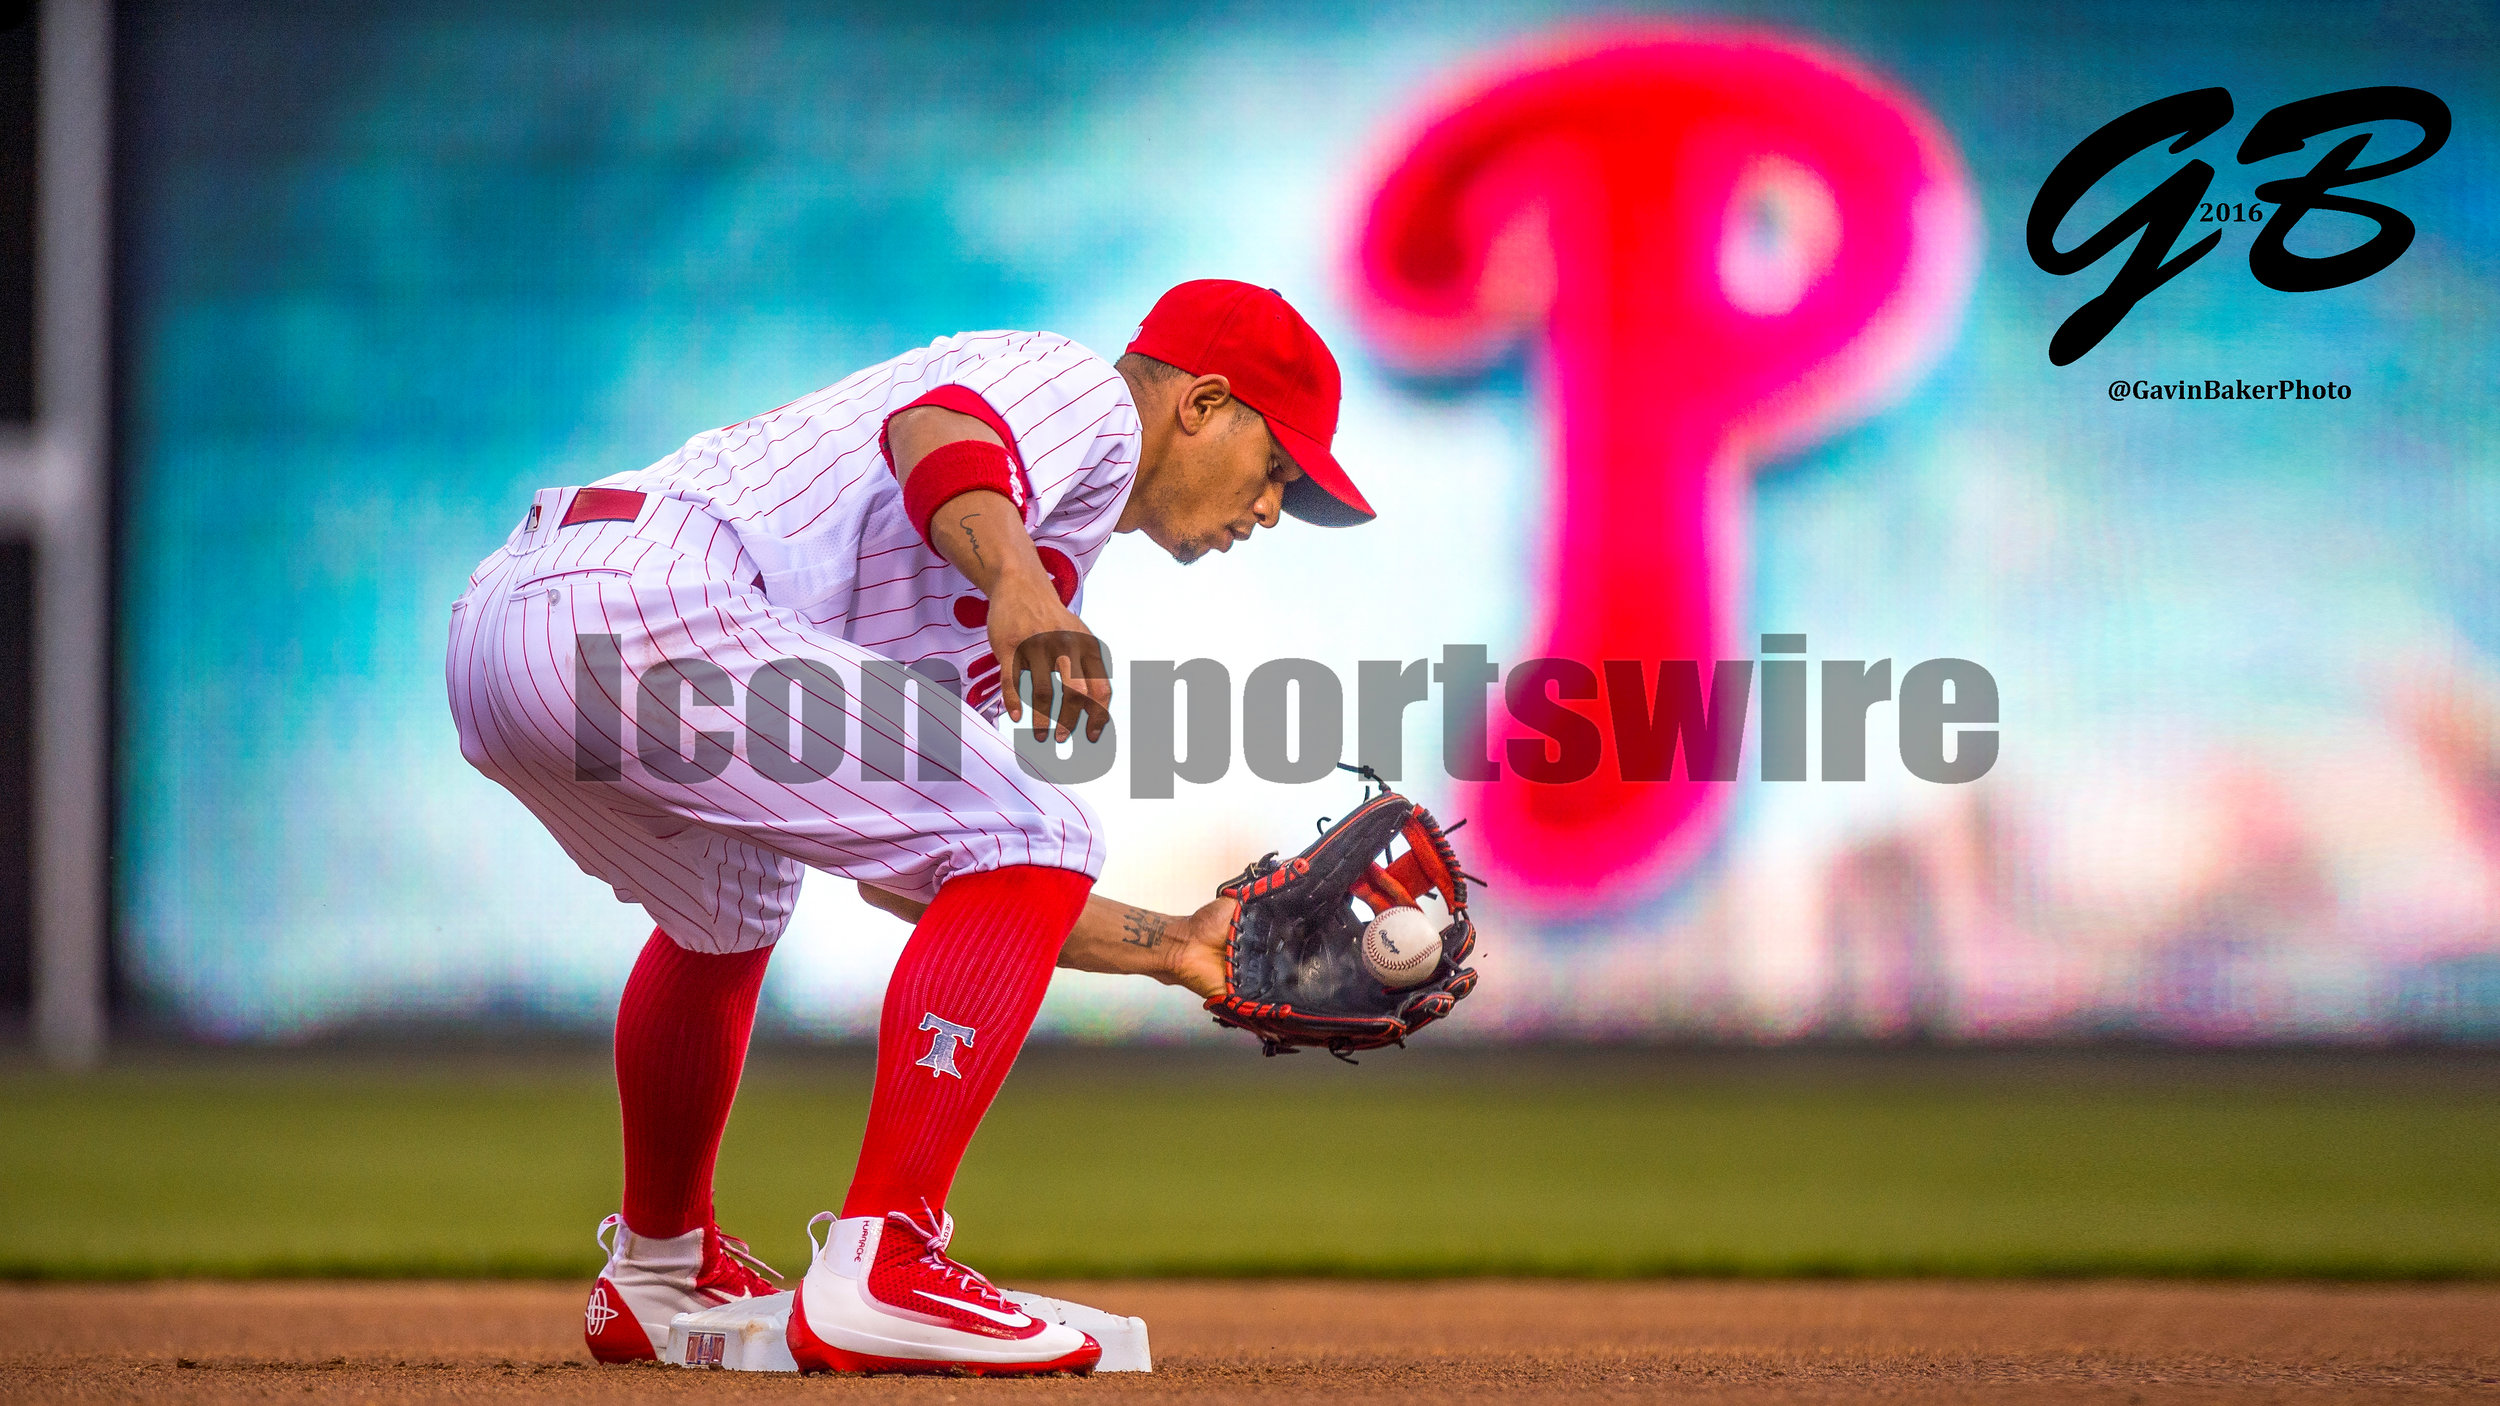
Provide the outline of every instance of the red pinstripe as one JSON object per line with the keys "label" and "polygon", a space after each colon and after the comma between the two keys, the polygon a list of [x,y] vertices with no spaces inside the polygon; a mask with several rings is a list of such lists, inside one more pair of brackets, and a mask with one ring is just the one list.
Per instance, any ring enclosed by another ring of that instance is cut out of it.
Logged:
{"label": "red pinstripe", "polygon": [[[907,603],[876,611],[854,613],[849,618],[854,625],[877,617],[911,609],[931,600],[944,599],[951,601],[965,592],[960,586],[955,589],[922,595]],[[864,639],[855,642],[867,643]]]}
{"label": "red pinstripe", "polygon": [[[1002,418],[1008,417],[1026,401],[1070,374],[1083,369],[1084,363],[1073,363],[1036,384],[1006,406],[998,408]],[[1097,382],[1094,386],[1067,399],[1072,404],[1108,382]],[[993,382],[993,386],[1005,383],[1009,375],[1002,375]],[[984,392],[985,400],[989,396]],[[1035,421],[1037,426],[1042,421]]]}
{"label": "red pinstripe", "polygon": [[[901,575],[882,575],[874,580],[862,580],[852,588],[859,595],[873,595],[896,585],[919,582],[931,574],[943,581],[951,574],[955,580],[955,595],[962,595],[974,585],[954,571],[953,566],[938,559],[938,563],[908,563],[911,568]],[[860,610],[844,610],[848,618],[860,618]],[[827,615],[829,620],[841,615]]]}

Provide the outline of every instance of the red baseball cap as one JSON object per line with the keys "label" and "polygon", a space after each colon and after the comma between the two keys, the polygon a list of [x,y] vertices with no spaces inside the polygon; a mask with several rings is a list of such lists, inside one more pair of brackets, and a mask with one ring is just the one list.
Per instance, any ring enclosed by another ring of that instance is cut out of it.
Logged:
{"label": "red baseball cap", "polygon": [[1356,525],[1377,516],[1330,452],[1341,403],[1341,377],[1337,362],[1317,333],[1275,290],[1230,280],[1187,281],[1167,291],[1150,310],[1127,350],[1158,360],[1193,375],[1223,375],[1237,398],[1264,417],[1279,443],[1304,474],[1285,488],[1281,507],[1297,518],[1322,526]]}

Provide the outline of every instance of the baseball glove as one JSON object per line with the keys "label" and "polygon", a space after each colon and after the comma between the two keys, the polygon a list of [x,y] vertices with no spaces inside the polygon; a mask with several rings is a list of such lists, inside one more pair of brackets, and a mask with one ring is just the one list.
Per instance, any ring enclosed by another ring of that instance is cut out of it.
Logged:
{"label": "baseball glove", "polygon": [[[1445,831],[1426,810],[1384,787],[1298,855],[1282,863],[1271,853],[1219,888],[1219,895],[1237,900],[1225,953],[1227,994],[1206,1002],[1217,1023],[1256,1034],[1271,1057],[1318,1045],[1340,1057],[1393,1044],[1446,1015],[1476,985],[1477,973],[1463,965],[1475,946],[1475,929],[1467,909],[1466,879]],[[1437,893],[1450,915],[1441,933],[1442,961],[1431,976],[1419,984],[1390,990],[1364,968],[1359,949],[1368,920],[1352,904],[1360,897],[1375,916],[1393,906],[1414,907],[1426,892]],[[1380,861],[1400,839],[1406,851],[1384,866]]]}

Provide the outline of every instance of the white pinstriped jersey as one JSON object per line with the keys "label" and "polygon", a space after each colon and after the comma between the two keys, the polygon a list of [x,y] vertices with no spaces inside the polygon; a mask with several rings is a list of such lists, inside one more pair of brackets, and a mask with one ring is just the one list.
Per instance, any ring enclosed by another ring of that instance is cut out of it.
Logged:
{"label": "white pinstriped jersey", "polygon": [[[1080,583],[1109,539],[1133,483],[1141,426],[1124,380],[1106,360],[1067,338],[1044,332],[988,331],[953,335],[870,368],[764,415],[697,436],[656,465],[602,479],[597,486],[637,490],[701,504],[729,525],[761,572],[767,598],[823,631],[908,665],[943,660],[967,678],[990,656],[980,597],[960,573],[922,540],[905,513],[899,482],[884,452],[882,432],[890,415],[923,400],[974,414],[1003,433],[1024,477],[1026,526],[1038,547],[1066,555]],[[994,685],[970,695],[993,721],[1001,708]]]}
{"label": "white pinstriped jersey", "polygon": [[[900,675],[893,661],[806,623],[753,587],[758,565],[725,524],[700,504],[646,493],[576,521],[570,510],[589,489],[544,488],[502,548],[488,556],[451,612],[445,683],[464,758],[528,806],[581,869],[641,906],[682,946],[713,953],[751,950],[779,939],[809,866],[926,899],[952,874],[1029,863],[1095,875],[1103,862],[1096,819],[1078,797],[1025,772],[1011,742],[944,689],[881,690],[875,678]],[[777,731],[781,763],[757,751],[760,725]],[[795,772],[789,762],[813,752],[817,761]],[[821,671],[834,683],[794,684]]]}

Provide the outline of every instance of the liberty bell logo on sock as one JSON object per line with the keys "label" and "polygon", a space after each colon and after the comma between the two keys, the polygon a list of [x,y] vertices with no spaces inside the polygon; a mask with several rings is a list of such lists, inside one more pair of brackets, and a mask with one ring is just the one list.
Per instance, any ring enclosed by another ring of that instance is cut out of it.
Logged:
{"label": "liberty bell logo on sock", "polygon": [[918,1028],[922,1031],[934,1032],[931,1047],[915,1064],[933,1070],[933,1077],[944,1076],[962,1077],[954,1059],[957,1044],[970,1048],[975,1043],[975,1028],[951,1022],[931,1012],[925,1014]]}

